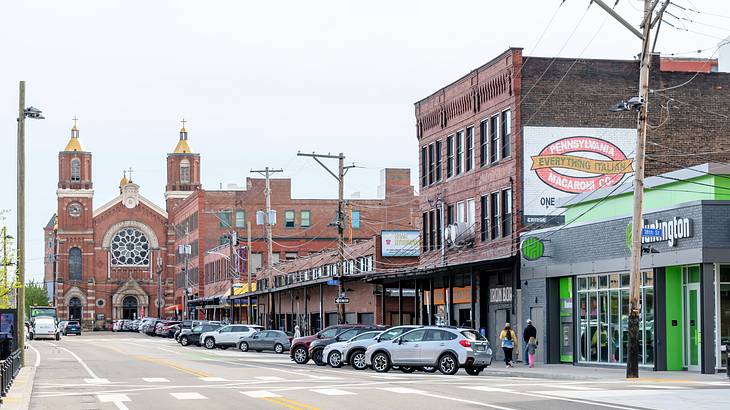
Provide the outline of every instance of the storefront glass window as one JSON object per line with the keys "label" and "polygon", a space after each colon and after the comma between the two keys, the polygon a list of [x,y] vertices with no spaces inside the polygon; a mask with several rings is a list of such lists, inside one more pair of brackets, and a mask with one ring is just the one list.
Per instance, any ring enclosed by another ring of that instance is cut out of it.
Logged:
{"label": "storefront glass window", "polygon": [[[629,276],[626,272],[579,277],[578,301],[576,305],[579,310],[580,320],[578,332],[580,350],[579,361],[601,363],[625,363],[627,354],[629,299]],[[640,364],[654,364],[654,317],[653,272],[643,272],[642,277],[642,313],[639,338],[642,347]]]}
{"label": "storefront glass window", "polygon": [[[719,329],[721,344],[727,346],[730,341],[730,265],[720,265],[720,279],[719,302],[720,307],[719,316],[719,320],[720,324]],[[728,364],[726,359],[726,355],[720,355],[721,359],[721,367],[727,368]]]}

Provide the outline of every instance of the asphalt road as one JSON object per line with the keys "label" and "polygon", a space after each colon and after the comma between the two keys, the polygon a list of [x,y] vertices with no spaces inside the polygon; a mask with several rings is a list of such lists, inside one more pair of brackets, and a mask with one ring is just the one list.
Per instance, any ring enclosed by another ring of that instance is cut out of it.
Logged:
{"label": "asphalt road", "polygon": [[390,372],[386,374],[342,368],[318,367],[313,364],[296,365],[284,354],[212,350],[199,347],[182,347],[172,340],[157,338],[131,333],[91,333],[78,337],[68,336],[59,341],[33,341],[27,359],[30,363],[39,360],[30,409],[238,409],[242,408],[307,410],[326,409],[455,409],[478,408],[507,409],[614,409],[725,408],[730,400],[730,382],[676,382],[607,380],[603,381],[574,381],[490,376],[488,369],[479,376],[469,376],[461,370],[455,377],[436,374]]}

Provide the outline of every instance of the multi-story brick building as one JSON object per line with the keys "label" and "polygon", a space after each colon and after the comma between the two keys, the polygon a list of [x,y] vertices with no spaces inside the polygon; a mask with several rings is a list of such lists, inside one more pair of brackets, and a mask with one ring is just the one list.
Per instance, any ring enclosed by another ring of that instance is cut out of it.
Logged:
{"label": "multi-story brick building", "polygon": [[[528,306],[517,303],[527,283],[521,283],[518,269],[519,231],[565,223],[564,211],[556,206],[557,200],[605,187],[618,186],[630,181],[636,133],[636,113],[609,111],[613,105],[638,93],[638,61],[527,57],[522,55],[522,49],[512,48],[415,104],[421,190],[422,250],[419,269],[402,273],[401,279],[409,279],[418,288],[425,321],[483,327],[492,340],[504,323],[521,316],[520,309],[531,309],[530,315],[542,325],[544,303],[538,296]],[[730,128],[728,104],[730,97],[727,74],[713,72],[716,63],[711,60],[703,63],[654,58],[650,83],[653,92],[649,106],[650,129],[648,136],[646,174],[651,175],[706,161],[730,161],[730,152],[724,149]],[[699,157],[686,154],[699,151],[705,154]],[[432,299],[439,292],[446,297]]]}
{"label": "multi-story brick building", "polygon": [[[291,179],[270,179],[271,208],[277,212],[277,222],[272,228],[272,262],[267,261],[267,245],[264,225],[256,225],[256,212],[265,210],[265,179],[247,177],[245,189],[225,190],[194,190],[190,195],[173,206],[173,224],[175,228],[175,247],[178,251],[176,262],[178,272],[188,271],[188,275],[177,275],[175,299],[179,309],[183,309],[186,297],[192,301],[191,306],[199,309],[198,316],[207,308],[228,311],[220,302],[226,302],[230,292],[230,275],[210,275],[206,270],[206,259],[224,258],[227,254],[215,256],[210,254],[211,249],[228,243],[231,233],[235,231],[241,246],[245,246],[248,223],[251,227],[251,267],[253,275],[264,266],[298,258],[337,247],[337,228],[333,223],[336,219],[337,199],[303,199],[291,198]],[[418,201],[410,181],[410,169],[389,169],[381,170],[381,184],[378,190],[383,196],[378,199],[348,199],[345,214],[346,224],[345,235],[348,241],[368,240],[385,229],[417,230],[419,221]],[[179,253],[183,245],[192,245],[190,254]],[[239,313],[234,313],[234,320],[239,320]],[[238,306],[234,312],[243,312]]]}

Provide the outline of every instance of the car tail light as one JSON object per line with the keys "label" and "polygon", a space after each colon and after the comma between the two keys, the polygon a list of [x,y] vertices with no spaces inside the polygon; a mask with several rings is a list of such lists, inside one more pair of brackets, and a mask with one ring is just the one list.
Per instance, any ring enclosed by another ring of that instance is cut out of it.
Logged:
{"label": "car tail light", "polygon": [[471,342],[467,340],[463,339],[459,341],[459,344],[464,347],[469,348],[471,347]]}

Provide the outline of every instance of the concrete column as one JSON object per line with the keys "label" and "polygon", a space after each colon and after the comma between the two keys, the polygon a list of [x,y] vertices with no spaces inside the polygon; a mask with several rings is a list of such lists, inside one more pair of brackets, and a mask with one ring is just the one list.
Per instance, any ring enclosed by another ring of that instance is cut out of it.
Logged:
{"label": "concrete column", "polygon": [[702,263],[701,268],[700,297],[701,313],[700,311],[701,349],[701,361],[702,359],[701,372],[704,374],[714,374],[716,363],[716,348],[714,330],[716,306],[715,285],[715,275],[714,264],[710,263]]}

